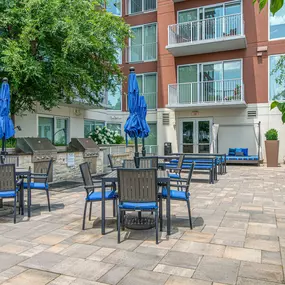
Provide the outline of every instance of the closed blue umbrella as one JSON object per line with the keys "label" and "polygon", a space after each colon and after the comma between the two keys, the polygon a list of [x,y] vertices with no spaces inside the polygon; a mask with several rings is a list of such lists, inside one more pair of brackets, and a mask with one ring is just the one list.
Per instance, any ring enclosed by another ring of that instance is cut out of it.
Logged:
{"label": "closed blue umbrella", "polygon": [[142,127],[141,119],[138,112],[139,111],[138,106],[139,108],[139,90],[138,83],[136,77],[135,70],[132,66],[130,69],[130,73],[128,79],[128,105],[129,111],[130,113],[125,125],[124,128],[125,133],[131,138],[135,139],[135,160],[137,168],[138,166],[138,156],[139,158],[138,145],[137,138],[140,137],[143,130],[143,125]]}
{"label": "closed blue umbrella", "polygon": [[2,164],[3,162],[3,157],[5,154],[5,140],[10,138],[11,137],[15,134],[13,123],[9,116],[10,110],[10,88],[8,82],[9,81],[5,78],[3,81],[0,92],[0,138],[2,138],[2,149],[1,154]]}
{"label": "closed blue umbrella", "polygon": [[147,112],[147,105],[144,96],[140,96],[139,101],[139,110],[138,110],[141,121],[142,127],[142,131],[140,135],[140,138],[142,138],[142,142],[143,146],[142,147],[142,155],[144,156],[146,155],[145,144],[145,143],[144,139],[149,136],[150,130],[149,125],[148,125],[146,120]]}

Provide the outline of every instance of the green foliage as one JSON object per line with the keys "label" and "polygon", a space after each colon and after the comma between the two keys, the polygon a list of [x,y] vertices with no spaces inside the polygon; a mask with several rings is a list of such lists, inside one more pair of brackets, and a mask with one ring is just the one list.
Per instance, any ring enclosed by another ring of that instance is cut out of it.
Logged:
{"label": "green foliage", "polygon": [[277,109],[281,112],[282,116],[281,118],[283,123],[285,123],[285,102],[281,102],[275,101],[271,103],[271,110],[275,108],[279,108]]}
{"label": "green foliage", "polygon": [[113,131],[104,126],[103,128],[97,127],[92,131],[89,133],[89,137],[91,137],[94,141],[95,143],[100,144],[117,144],[122,138],[117,131]]}
{"label": "green foliage", "polygon": [[[284,4],[284,0],[271,0],[270,5],[270,10],[273,15],[281,9]],[[254,3],[258,2],[260,12],[264,7],[265,7],[268,2],[268,0],[262,0],[256,1],[258,0],[253,0],[253,4]]]}
{"label": "green foliage", "polygon": [[265,134],[266,140],[278,140],[278,134],[277,130],[273,129],[268,130]]}
{"label": "green foliage", "polygon": [[124,137],[119,135],[115,137],[116,142],[114,143],[119,144],[124,144]]}
{"label": "green foliage", "polygon": [[[10,138],[7,140],[6,140],[5,144],[6,148],[15,148],[16,146],[17,141],[16,138],[12,138],[14,137]],[[2,146],[2,140],[0,140],[0,149]]]}
{"label": "green foliage", "polygon": [[98,0],[15,0],[0,0],[0,77],[8,77],[11,87],[11,95],[12,99],[11,110],[12,114],[28,111],[35,111],[37,101],[44,109],[48,110],[62,102],[71,103],[76,99],[91,104],[99,104],[102,99],[101,92],[105,89],[113,91],[116,85],[122,81],[124,77],[117,63],[117,51],[124,48],[126,38],[130,35],[129,26],[120,18],[104,10]]}

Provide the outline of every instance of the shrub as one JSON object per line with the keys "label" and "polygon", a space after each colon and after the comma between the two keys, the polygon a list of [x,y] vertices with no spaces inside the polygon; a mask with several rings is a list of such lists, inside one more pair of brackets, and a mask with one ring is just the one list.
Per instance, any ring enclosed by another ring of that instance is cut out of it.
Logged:
{"label": "shrub", "polygon": [[124,140],[122,136],[116,131],[113,131],[107,128],[108,127],[99,128],[101,127],[96,127],[94,130],[89,133],[89,137],[93,139],[95,143],[100,144],[118,144]]}
{"label": "shrub", "polygon": [[278,134],[277,130],[273,129],[268,130],[265,134],[266,140],[278,140]]}
{"label": "shrub", "polygon": [[[15,148],[16,146],[17,141],[16,138],[12,138],[14,137],[10,138],[7,140],[6,139],[5,146],[7,148]],[[2,138],[0,141],[0,149],[2,146]]]}

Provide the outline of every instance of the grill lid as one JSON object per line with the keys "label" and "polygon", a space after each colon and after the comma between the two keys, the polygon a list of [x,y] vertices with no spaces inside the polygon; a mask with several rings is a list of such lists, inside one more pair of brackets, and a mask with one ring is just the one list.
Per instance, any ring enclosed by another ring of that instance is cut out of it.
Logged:
{"label": "grill lid", "polygon": [[56,147],[52,144],[50,140],[46,138],[17,138],[16,151],[17,152],[23,152],[29,154],[31,154],[41,152],[57,152],[57,151]]}
{"label": "grill lid", "polygon": [[98,154],[99,152],[99,148],[97,144],[90,138],[72,138],[70,143],[69,146],[70,149],[84,152],[88,151],[92,151],[94,153]]}

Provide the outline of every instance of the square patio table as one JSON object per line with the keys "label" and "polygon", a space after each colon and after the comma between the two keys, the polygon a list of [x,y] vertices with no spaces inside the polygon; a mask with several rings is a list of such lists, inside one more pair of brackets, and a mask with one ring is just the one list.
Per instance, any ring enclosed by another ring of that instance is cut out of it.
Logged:
{"label": "square patio table", "polygon": [[[165,170],[158,170],[157,173],[157,180],[158,184],[167,187],[167,195],[166,208],[167,214],[166,212],[167,220],[167,235],[171,235],[171,209],[170,204],[171,206],[170,195],[170,182],[169,171]],[[101,206],[102,216],[101,229],[102,235],[105,235],[105,184],[110,183],[114,183],[118,182],[117,171],[118,170],[115,170],[103,177],[102,178],[102,208]]]}
{"label": "square patio table", "polygon": [[[16,176],[21,176],[27,179],[27,195],[28,213],[28,217],[31,217],[31,191],[30,187],[31,179],[31,171],[28,169],[16,167]],[[22,214],[24,214],[24,206],[22,209]],[[23,206],[24,204],[24,194],[23,196]]]}

